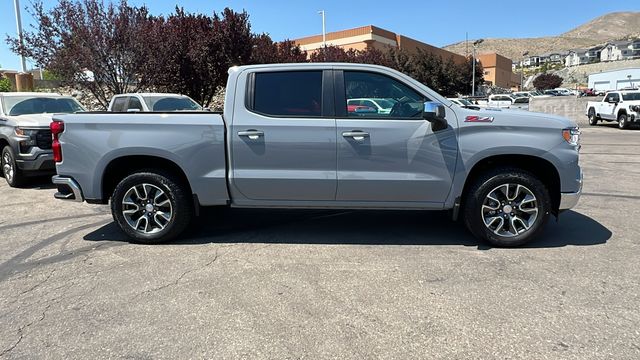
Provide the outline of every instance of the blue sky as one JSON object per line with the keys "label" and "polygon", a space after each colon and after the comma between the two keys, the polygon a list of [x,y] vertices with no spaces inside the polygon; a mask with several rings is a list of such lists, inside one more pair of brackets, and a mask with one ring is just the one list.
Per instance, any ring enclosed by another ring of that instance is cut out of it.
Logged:
{"label": "blue sky", "polygon": [[[640,0],[619,0],[613,1],[591,0],[541,0],[527,1],[509,0],[478,1],[470,0],[446,1],[391,1],[387,2],[358,0],[347,1],[279,0],[260,1],[256,0],[230,0],[226,1],[208,0],[129,0],[129,4],[138,5],[146,4],[154,14],[169,14],[178,2],[189,12],[211,13],[229,7],[237,11],[245,10],[249,13],[253,32],[268,32],[274,40],[307,36],[321,33],[321,19],[316,11],[325,9],[327,32],[372,24],[437,46],[442,46],[464,40],[466,31],[470,38],[529,37],[556,35],[567,31],[598,16],[615,11],[640,11]],[[16,35],[16,27],[12,0],[0,0],[0,64],[2,68],[19,69],[19,60],[8,48],[4,40],[7,34]],[[23,26],[27,31],[32,20],[28,12],[22,10]],[[52,7],[58,0],[44,0],[45,7]],[[21,0],[21,8],[30,7],[30,0]]]}

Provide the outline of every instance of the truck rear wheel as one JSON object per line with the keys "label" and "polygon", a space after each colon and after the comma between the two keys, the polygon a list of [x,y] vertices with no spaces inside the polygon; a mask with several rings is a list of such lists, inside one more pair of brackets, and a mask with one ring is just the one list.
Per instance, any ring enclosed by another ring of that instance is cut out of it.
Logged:
{"label": "truck rear wheel", "polygon": [[621,113],[618,117],[618,127],[621,129],[627,129],[629,126],[627,114],[623,113]]}
{"label": "truck rear wheel", "polygon": [[596,115],[595,110],[594,108],[590,108],[588,112],[589,125],[593,126],[597,125],[598,121],[598,119]]}
{"label": "truck rear wheel", "polygon": [[130,175],[123,179],[116,187],[111,199],[111,208],[113,217],[118,225],[134,242],[147,243],[159,243],[172,240],[184,231],[190,222],[193,215],[193,208],[190,196],[181,181],[172,174],[154,170],[149,170]]}
{"label": "truck rear wheel", "polygon": [[548,189],[540,180],[530,173],[523,170],[511,168],[499,168],[485,173],[476,179],[466,194],[464,204],[464,222],[468,229],[478,238],[499,247],[509,247],[521,245],[533,239],[542,229],[548,218],[551,207],[551,202]]}
{"label": "truck rear wheel", "polygon": [[8,145],[2,149],[0,156],[0,166],[2,174],[9,186],[14,187],[21,187],[24,183],[24,175],[22,171],[18,168],[14,152],[11,147]]}

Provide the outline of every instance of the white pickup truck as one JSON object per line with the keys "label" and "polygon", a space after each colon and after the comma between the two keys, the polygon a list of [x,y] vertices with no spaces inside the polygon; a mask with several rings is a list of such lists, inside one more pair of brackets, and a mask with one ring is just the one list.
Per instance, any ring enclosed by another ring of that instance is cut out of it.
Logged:
{"label": "white pickup truck", "polygon": [[113,96],[109,105],[109,111],[114,112],[142,112],[193,111],[200,111],[204,109],[192,99],[186,95],[167,93],[127,93]]}
{"label": "white pickup truck", "polygon": [[486,107],[491,108],[503,108],[507,109],[528,110],[529,106],[529,97],[515,97],[510,94],[494,94],[489,96],[488,101]]}
{"label": "white pickup truck", "polygon": [[606,94],[602,101],[596,102],[588,102],[586,109],[586,115],[588,116],[590,125],[597,125],[599,121],[617,121],[620,129],[627,129],[631,123],[637,123],[640,119],[640,90],[631,90],[629,91],[611,91]]}

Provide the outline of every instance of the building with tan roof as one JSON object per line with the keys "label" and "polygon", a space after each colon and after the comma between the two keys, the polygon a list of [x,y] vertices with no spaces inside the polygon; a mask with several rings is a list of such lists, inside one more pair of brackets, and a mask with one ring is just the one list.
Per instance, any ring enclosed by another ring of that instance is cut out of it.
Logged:
{"label": "building with tan roof", "polygon": [[[393,32],[371,25],[361,27],[333,32],[326,33],[326,42],[327,46],[337,46],[346,50],[350,49],[363,50],[368,47],[380,50],[386,50],[390,48],[398,48],[413,52],[418,49],[441,57],[445,60],[452,58],[457,63],[463,63],[466,59],[464,56],[451,52]],[[310,53],[323,47],[323,36],[320,34],[292,40],[302,49]]]}

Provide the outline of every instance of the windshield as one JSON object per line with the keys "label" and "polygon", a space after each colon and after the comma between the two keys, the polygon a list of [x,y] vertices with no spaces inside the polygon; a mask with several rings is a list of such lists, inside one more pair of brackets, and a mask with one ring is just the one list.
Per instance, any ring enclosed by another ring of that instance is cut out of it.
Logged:
{"label": "windshield", "polygon": [[640,100],[640,92],[637,92],[633,93],[623,93],[622,96],[623,100],[628,101],[633,101]]}
{"label": "windshield", "polygon": [[10,116],[15,116],[32,114],[55,113],[71,113],[85,111],[83,107],[74,99],[70,98],[59,98],[19,96],[4,96],[4,102],[6,113]]}
{"label": "windshield", "polygon": [[152,111],[196,111],[203,110],[201,106],[191,99],[187,97],[183,97],[151,96],[145,96],[144,100],[148,107]]}

